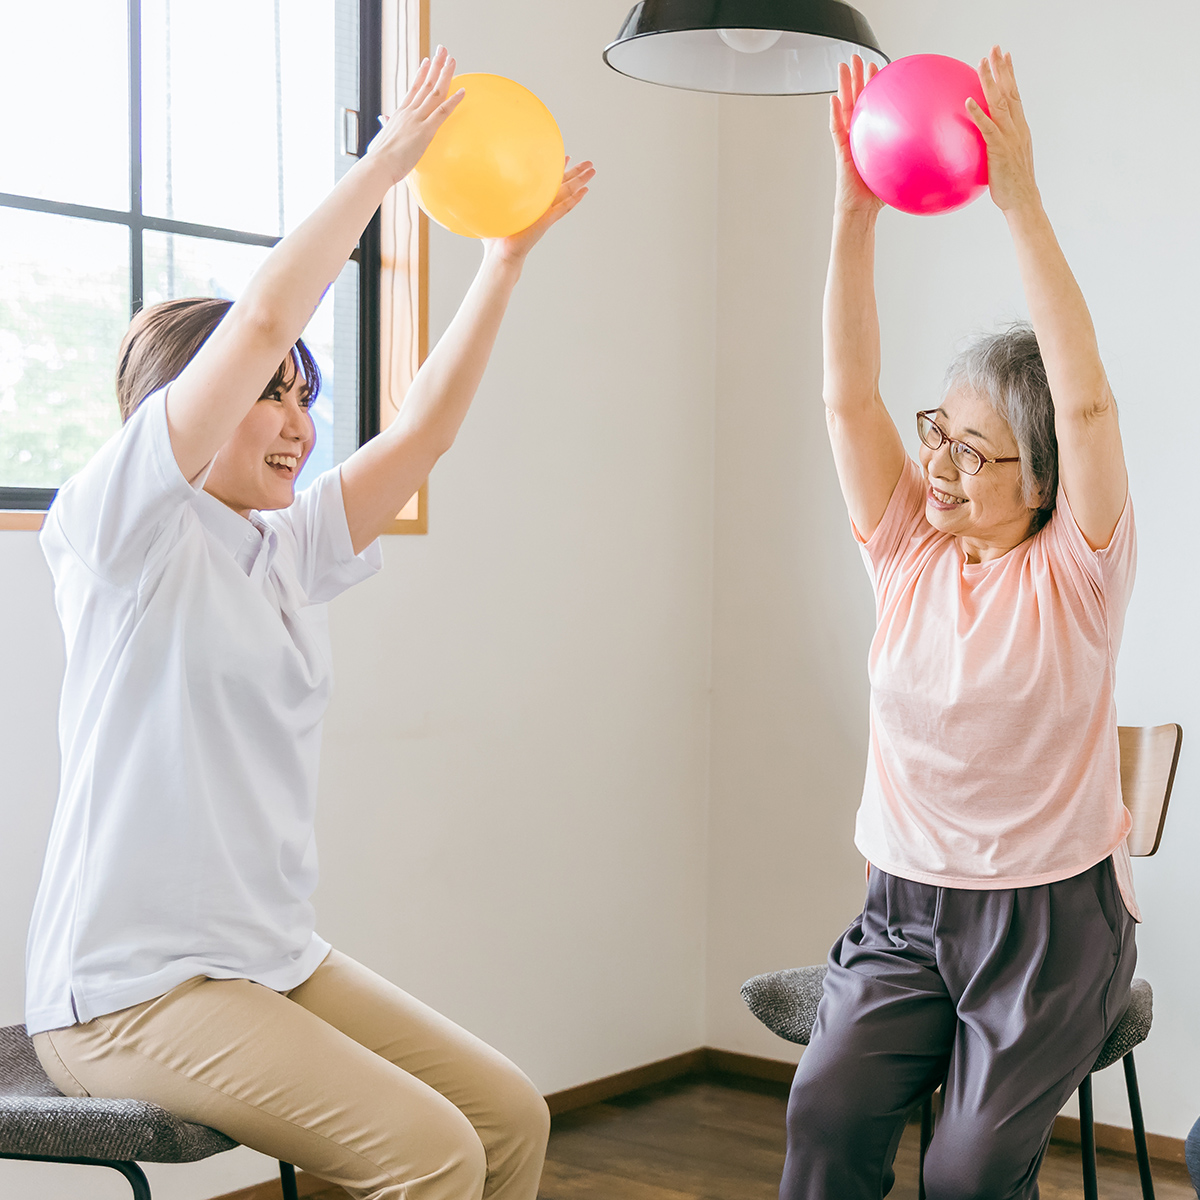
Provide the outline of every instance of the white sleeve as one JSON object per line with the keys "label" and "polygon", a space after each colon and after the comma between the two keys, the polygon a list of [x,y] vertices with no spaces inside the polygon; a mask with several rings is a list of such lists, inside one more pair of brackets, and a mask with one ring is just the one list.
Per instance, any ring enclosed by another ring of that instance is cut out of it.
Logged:
{"label": "white sleeve", "polygon": [[164,388],[145,399],[119,432],[110,439],[81,470],[60,488],[50,509],[42,537],[47,549],[56,540],[64,541],[92,572],[117,586],[136,584],[151,547],[166,527],[177,527],[180,511],[191,502],[193,488],[179,470],[169,439]]}
{"label": "white sleeve", "polygon": [[297,577],[311,603],[325,603],[351,586],[373,575],[383,567],[379,541],[375,540],[358,555],[354,553],[344,505],[339,466],[321,474],[307,487],[296,493],[293,503],[288,509],[260,512],[261,518],[291,542],[294,553]]}

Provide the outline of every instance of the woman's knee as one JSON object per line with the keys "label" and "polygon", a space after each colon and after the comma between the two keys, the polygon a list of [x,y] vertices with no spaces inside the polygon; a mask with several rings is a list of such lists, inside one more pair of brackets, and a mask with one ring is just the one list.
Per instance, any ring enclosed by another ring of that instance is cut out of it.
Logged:
{"label": "woman's knee", "polygon": [[548,1141],[550,1130],[550,1112],[544,1097],[533,1085],[528,1084],[519,1114],[518,1124],[523,1134],[523,1140],[532,1147],[539,1149],[544,1154]]}
{"label": "woman's knee", "polygon": [[502,1085],[492,1096],[493,1110],[496,1114],[496,1139],[504,1148],[505,1158],[514,1153],[522,1158],[532,1154],[540,1156],[544,1155],[550,1131],[550,1113],[544,1098],[528,1078],[513,1066]]}
{"label": "woman's knee", "polygon": [[1032,1187],[1036,1180],[1039,1159],[1031,1162],[1016,1147],[1005,1145],[1001,1139],[988,1137],[985,1130],[979,1130],[975,1136],[935,1137],[928,1150],[924,1167],[924,1180],[927,1193],[931,1200],[1021,1200],[1033,1194]]}
{"label": "woman's knee", "polygon": [[799,1074],[793,1083],[788,1102],[786,1120],[788,1152],[822,1153],[839,1152],[855,1144],[860,1122],[867,1116],[862,1106],[844,1088],[820,1079],[803,1079]]}
{"label": "woman's knee", "polygon": [[[408,1200],[479,1200],[483,1196],[488,1173],[487,1154],[474,1127],[461,1112],[453,1109],[453,1114],[443,1111],[436,1122],[424,1124],[419,1140],[420,1154],[405,1162],[403,1169],[391,1173],[405,1189],[397,1194]],[[406,1128],[405,1133],[411,1136],[412,1130]]]}

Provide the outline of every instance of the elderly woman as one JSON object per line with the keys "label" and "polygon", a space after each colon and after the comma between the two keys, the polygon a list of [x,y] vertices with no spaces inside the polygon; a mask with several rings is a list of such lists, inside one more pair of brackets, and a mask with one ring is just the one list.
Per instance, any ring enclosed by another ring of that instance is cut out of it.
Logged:
{"label": "elderly woman", "polygon": [[944,1083],[942,1114],[926,1160],[925,1183],[930,1200],[1032,1197],[1054,1118],[1086,1074],[1129,1001],[1137,913],[1125,840],[1131,820],[1121,801],[1113,671],[1135,568],[1135,535],[1116,409],[1085,303],[1043,210],[1034,178],[1031,142],[1009,57],[996,48],[978,67],[991,117],[971,101],[967,108],[987,142],[991,195],[1011,230],[1033,325],[977,340],[952,364],[940,406],[917,415],[921,462],[910,460],[879,392],[880,350],[872,277],[877,201],[854,169],[846,131],[864,80],[861,61],[843,70],[831,117],[839,176],[824,320],[827,421],[839,479],[875,590],[878,626],[870,649],[871,746],[855,842],[870,864],[866,907],[834,944],[813,1039],[796,1073],[788,1111],[788,1154],[781,1191],[784,1200],[877,1200],[891,1188],[893,1158],[908,1111]]}

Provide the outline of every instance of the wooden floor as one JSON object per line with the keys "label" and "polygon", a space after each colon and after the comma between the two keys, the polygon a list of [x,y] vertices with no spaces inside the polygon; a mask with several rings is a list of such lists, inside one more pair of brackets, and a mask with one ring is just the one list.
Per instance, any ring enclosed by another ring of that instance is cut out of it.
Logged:
{"label": "wooden floor", "polygon": [[[556,1117],[538,1200],[776,1200],[784,1152],[784,1094],[779,1085],[743,1081],[681,1080],[647,1089]],[[1040,1176],[1041,1200],[1074,1200],[1082,1197],[1079,1148],[1053,1144]],[[1099,1156],[1099,1189],[1102,1200],[1133,1200],[1141,1197],[1136,1161],[1102,1151]],[[913,1125],[907,1132],[896,1159],[896,1183],[888,1200],[917,1200],[918,1129]],[[1157,1200],[1197,1200],[1183,1166],[1154,1163],[1154,1181]],[[340,1188],[319,1192],[320,1200],[345,1200]]]}

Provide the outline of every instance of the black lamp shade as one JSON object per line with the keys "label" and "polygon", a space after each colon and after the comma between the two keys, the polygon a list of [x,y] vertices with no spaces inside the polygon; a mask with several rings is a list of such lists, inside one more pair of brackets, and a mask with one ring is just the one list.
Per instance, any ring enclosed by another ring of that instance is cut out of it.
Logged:
{"label": "black lamp shade", "polygon": [[604,61],[617,72],[646,81],[684,89],[733,94],[790,95],[836,91],[838,64],[859,53],[865,64],[885,65],[889,62],[864,16],[842,0],[641,0],[630,12],[616,40],[604,50]]}

